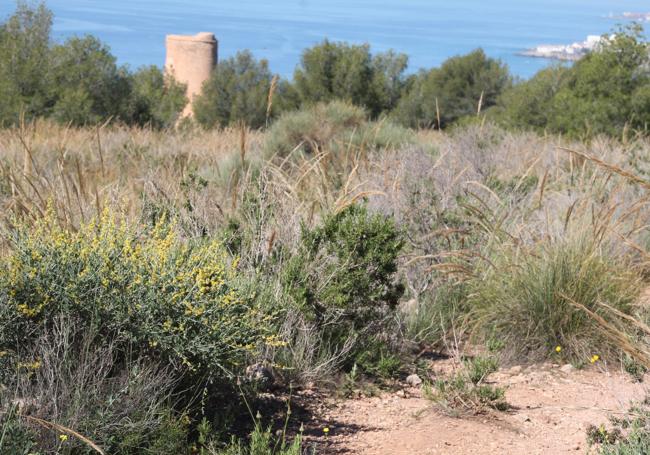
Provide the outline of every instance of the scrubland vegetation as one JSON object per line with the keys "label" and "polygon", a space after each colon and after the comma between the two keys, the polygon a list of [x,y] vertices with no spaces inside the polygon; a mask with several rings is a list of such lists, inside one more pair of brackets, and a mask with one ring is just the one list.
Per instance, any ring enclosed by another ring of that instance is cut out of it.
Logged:
{"label": "scrubland vegetation", "polygon": [[[638,372],[650,366],[648,308],[642,297],[649,277],[650,141],[645,133],[650,114],[647,45],[635,29],[614,37],[611,45],[570,67],[549,68],[526,82],[514,81],[503,65],[479,52],[449,60],[442,67],[405,77],[406,57],[393,53],[372,55],[368,47],[326,42],[306,51],[293,81],[282,81],[245,51],[220,65],[197,104],[196,119],[171,129],[183,104],[182,88],[153,67],[132,72],[117,66],[107,49],[93,38],[74,38],[61,45],[49,43],[47,9],[23,7],[0,28],[0,118],[6,127],[0,133],[0,449],[3,453],[308,454],[290,399],[277,411],[264,400],[310,385],[334,388],[341,378],[386,384],[420,369],[416,354],[424,347],[462,355],[466,348],[483,347],[490,355],[464,359],[465,369],[447,380],[426,384],[432,398],[452,412],[470,403],[482,409],[507,409],[502,390],[483,383],[500,362],[564,361],[580,366],[601,359]],[[627,425],[633,429],[615,443],[599,428],[592,435],[606,453],[629,453],[649,442],[646,410]]]}

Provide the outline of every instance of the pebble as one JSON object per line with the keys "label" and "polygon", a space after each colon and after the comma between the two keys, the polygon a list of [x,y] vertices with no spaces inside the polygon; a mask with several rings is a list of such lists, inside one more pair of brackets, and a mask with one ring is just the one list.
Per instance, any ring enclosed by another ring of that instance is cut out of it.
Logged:
{"label": "pebble", "polygon": [[406,378],[406,382],[409,386],[413,387],[417,387],[421,385],[422,383],[422,379],[416,374],[412,374]]}

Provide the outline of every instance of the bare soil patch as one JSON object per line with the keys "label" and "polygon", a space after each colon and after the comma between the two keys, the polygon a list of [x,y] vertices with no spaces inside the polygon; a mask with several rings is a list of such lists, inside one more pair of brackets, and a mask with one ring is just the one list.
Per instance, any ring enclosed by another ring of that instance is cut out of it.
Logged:
{"label": "bare soil patch", "polygon": [[[496,385],[507,387],[506,398],[513,408],[510,412],[458,417],[452,417],[442,413],[428,400],[422,396],[422,390],[404,385],[404,389],[375,397],[352,400],[325,399],[314,412],[306,433],[307,446],[316,446],[317,453],[378,455],[453,454],[545,454],[586,453],[586,428],[592,424],[599,425],[607,422],[610,415],[624,413],[632,401],[643,399],[648,389],[645,383],[637,383],[628,375],[620,371],[610,371],[604,363],[580,371],[566,366],[543,364],[523,368],[518,366],[502,370],[490,376],[489,380]],[[321,431],[326,425],[330,430],[326,438]]]}

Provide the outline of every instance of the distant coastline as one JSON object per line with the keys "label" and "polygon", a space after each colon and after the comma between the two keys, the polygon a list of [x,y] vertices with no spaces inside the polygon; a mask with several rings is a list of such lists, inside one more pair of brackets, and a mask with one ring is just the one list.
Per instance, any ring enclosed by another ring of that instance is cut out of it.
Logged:
{"label": "distant coastline", "polygon": [[520,52],[519,55],[532,57],[552,59],[566,61],[574,61],[578,60],[590,52],[594,50],[600,45],[604,38],[598,35],[589,35],[585,41],[573,43],[568,45],[540,45],[530,49]]}
{"label": "distant coastline", "polygon": [[[544,44],[519,52],[518,55],[532,57],[558,60],[565,61],[576,61],[597,48],[604,38],[597,35],[589,35],[585,41],[572,43],[567,45],[558,45]],[[618,19],[631,21],[650,22],[650,12],[646,13],[640,12],[624,12],[620,14],[611,14],[607,16],[612,19]]]}

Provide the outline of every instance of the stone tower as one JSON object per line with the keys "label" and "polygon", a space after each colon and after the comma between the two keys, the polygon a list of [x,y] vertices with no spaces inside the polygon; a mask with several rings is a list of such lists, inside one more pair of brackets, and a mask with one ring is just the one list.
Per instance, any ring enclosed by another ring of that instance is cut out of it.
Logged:
{"label": "stone tower", "polygon": [[194,97],[200,93],[203,84],[210,76],[218,60],[218,43],[213,33],[203,32],[193,36],[181,35],[167,35],[166,40],[166,56],[165,69],[166,73],[174,77],[177,81],[187,85],[187,95],[189,102],[182,115],[187,116],[192,115],[192,104]]}

